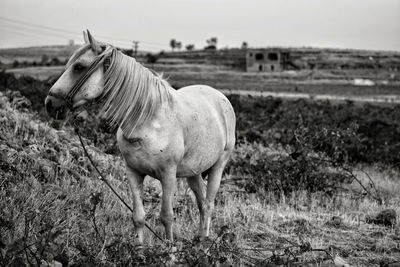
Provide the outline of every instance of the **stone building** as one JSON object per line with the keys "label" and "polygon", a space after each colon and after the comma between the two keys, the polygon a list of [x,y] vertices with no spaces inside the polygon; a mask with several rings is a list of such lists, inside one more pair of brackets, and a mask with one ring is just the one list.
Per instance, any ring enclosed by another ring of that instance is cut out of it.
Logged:
{"label": "stone building", "polygon": [[289,61],[289,52],[284,51],[277,49],[249,49],[246,53],[246,72],[270,72],[281,71],[285,69],[287,64]]}

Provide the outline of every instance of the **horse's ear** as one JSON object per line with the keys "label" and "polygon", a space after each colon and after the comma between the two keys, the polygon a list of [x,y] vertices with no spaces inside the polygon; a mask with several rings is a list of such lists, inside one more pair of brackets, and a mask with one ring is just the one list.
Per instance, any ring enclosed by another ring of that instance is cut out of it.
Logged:
{"label": "horse's ear", "polygon": [[89,42],[93,51],[97,53],[101,53],[102,51],[102,49],[98,43],[90,33],[88,29],[87,32],[87,34]]}
{"label": "horse's ear", "polygon": [[87,33],[84,31],[83,32],[83,36],[85,44],[89,44],[89,41]]}

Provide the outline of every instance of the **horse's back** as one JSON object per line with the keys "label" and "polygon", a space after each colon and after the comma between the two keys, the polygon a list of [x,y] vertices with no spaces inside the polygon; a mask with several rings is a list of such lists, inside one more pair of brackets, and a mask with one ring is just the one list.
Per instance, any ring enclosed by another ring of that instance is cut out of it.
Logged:
{"label": "horse's back", "polygon": [[200,127],[205,127],[212,131],[213,124],[217,124],[220,127],[225,138],[226,148],[233,149],[235,141],[235,137],[236,117],[232,106],[226,96],[219,91],[209,86],[203,85],[193,85],[179,89],[177,92],[183,102],[186,103],[184,112],[189,115],[190,114],[189,118]]}
{"label": "horse's back", "polygon": [[[192,85],[188,86],[182,88],[177,91],[182,97],[186,101],[190,101],[191,106],[198,104],[201,105],[211,105],[212,107],[217,109],[216,111],[220,112],[230,118],[235,123],[235,116],[233,108],[231,104],[225,95],[219,91],[209,86],[205,85]],[[201,108],[204,109],[204,106]]]}

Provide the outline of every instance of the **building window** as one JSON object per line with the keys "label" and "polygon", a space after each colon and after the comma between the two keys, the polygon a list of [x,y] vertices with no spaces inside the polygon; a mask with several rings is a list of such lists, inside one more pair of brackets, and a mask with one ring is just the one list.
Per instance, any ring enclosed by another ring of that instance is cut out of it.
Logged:
{"label": "building window", "polygon": [[264,60],[264,54],[262,53],[256,53],[255,55],[255,59],[258,60]]}
{"label": "building window", "polygon": [[259,66],[259,71],[262,71],[263,69],[263,65],[261,63]]}
{"label": "building window", "polygon": [[252,57],[253,57],[253,53],[249,53],[249,56]]}
{"label": "building window", "polygon": [[268,59],[272,61],[277,61],[278,59],[278,54],[276,53],[268,53]]}
{"label": "building window", "polygon": [[274,65],[271,65],[271,71],[274,71]]}

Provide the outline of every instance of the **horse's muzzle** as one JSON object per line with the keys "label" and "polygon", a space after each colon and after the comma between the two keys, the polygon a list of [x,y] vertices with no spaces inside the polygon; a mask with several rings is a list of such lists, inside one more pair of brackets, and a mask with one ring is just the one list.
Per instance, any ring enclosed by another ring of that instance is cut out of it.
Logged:
{"label": "horse's muzzle", "polygon": [[69,109],[66,101],[60,98],[48,95],[45,100],[45,105],[47,113],[53,118],[57,120],[65,120],[68,114]]}

